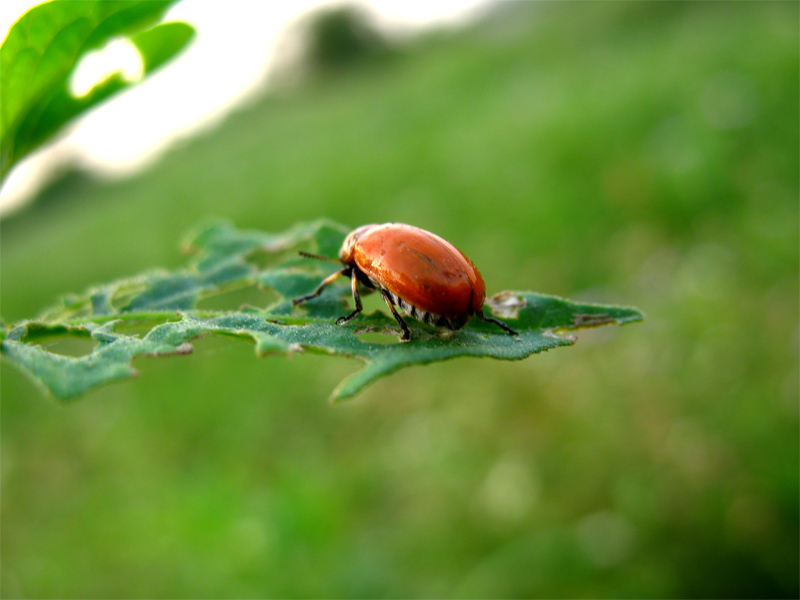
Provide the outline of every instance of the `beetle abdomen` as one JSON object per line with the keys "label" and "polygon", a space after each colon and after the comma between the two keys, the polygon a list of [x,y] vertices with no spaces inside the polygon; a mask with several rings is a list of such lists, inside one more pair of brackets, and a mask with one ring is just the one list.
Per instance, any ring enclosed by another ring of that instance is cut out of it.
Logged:
{"label": "beetle abdomen", "polygon": [[447,317],[435,314],[431,312],[425,311],[413,305],[376,281],[370,278],[373,285],[386,291],[394,305],[402,309],[407,315],[430,325],[444,327],[454,330],[460,329],[470,320],[472,315],[463,315],[459,317]]}

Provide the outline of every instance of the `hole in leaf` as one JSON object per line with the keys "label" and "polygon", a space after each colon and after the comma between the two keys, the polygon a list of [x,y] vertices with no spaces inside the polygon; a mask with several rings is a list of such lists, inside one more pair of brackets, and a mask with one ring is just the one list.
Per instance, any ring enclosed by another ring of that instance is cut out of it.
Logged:
{"label": "hole in leaf", "polygon": [[166,322],[175,322],[181,320],[177,315],[173,318],[167,319],[163,321],[126,321],[120,322],[115,326],[114,330],[116,333],[132,337],[137,337],[142,338],[150,332],[155,327]]}
{"label": "hole in leaf", "polygon": [[90,338],[76,337],[69,336],[57,339],[45,340],[37,340],[37,345],[39,345],[45,350],[51,353],[71,357],[80,357],[90,355],[96,346],[96,342]]}
{"label": "hole in leaf", "polygon": [[399,334],[399,328],[397,333],[369,332],[361,333],[357,335],[360,341],[367,343],[374,343],[387,345],[400,343]]}
{"label": "hole in leaf", "polygon": [[263,308],[270,306],[282,298],[274,291],[270,289],[262,287],[256,284],[252,284],[248,286],[228,289],[200,299],[197,304],[197,310],[212,310],[233,311],[241,309],[244,306],[249,306]]}
{"label": "hole in leaf", "polygon": [[120,74],[123,80],[130,83],[138,81],[144,76],[144,66],[141,55],[135,45],[125,38],[113,38],[103,48],[86,53],[78,62],[70,78],[69,85],[69,91],[76,98],[86,97],[94,88],[103,83],[116,74]]}

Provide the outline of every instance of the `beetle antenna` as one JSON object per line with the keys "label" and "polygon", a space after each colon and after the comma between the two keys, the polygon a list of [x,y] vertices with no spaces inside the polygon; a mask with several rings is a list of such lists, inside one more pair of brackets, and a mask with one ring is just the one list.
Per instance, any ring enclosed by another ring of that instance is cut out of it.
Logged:
{"label": "beetle antenna", "polygon": [[315,259],[326,261],[339,264],[340,262],[339,260],[317,254],[311,253],[304,251],[299,251],[298,254],[305,257]]}

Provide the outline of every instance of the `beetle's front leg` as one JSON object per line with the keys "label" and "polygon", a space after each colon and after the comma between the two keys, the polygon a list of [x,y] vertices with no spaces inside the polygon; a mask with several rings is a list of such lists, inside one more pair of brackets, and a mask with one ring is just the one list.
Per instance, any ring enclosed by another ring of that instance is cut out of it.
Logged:
{"label": "beetle's front leg", "polygon": [[292,305],[295,306],[306,301],[320,296],[324,289],[331,283],[339,277],[343,275],[350,275],[350,267],[345,267],[342,269],[332,274],[321,282],[314,292],[303,296],[292,299]]}

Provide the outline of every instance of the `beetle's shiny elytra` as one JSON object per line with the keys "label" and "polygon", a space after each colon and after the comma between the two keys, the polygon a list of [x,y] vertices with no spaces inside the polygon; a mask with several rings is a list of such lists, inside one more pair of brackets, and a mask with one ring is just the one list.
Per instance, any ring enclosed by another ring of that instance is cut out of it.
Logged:
{"label": "beetle's shiny elytra", "polygon": [[[406,224],[389,223],[381,225],[365,225],[354,230],[346,237],[338,256],[345,267],[323,280],[313,293],[293,299],[292,304],[296,305],[319,296],[328,285],[340,276],[350,277],[355,308],[353,312],[336,320],[337,324],[348,323],[363,310],[359,292],[359,282],[369,291],[379,290],[383,298],[403,332],[400,339],[407,342],[410,338],[410,329],[394,307],[397,306],[406,314],[429,324],[455,330],[462,328],[475,315],[482,320],[495,323],[513,336],[518,333],[501,321],[484,315],[485,285],[483,278],[470,260],[453,245],[433,233]],[[301,252],[304,256],[327,259],[320,256]]]}

